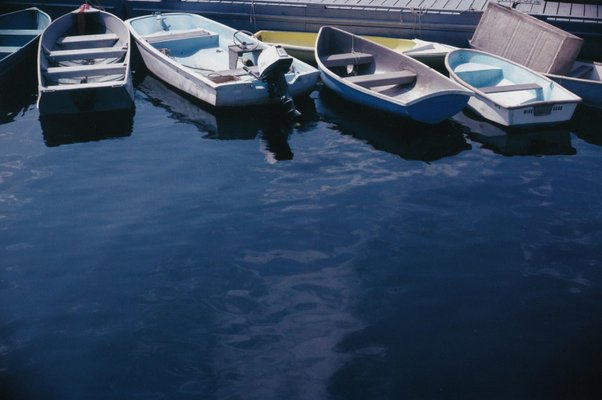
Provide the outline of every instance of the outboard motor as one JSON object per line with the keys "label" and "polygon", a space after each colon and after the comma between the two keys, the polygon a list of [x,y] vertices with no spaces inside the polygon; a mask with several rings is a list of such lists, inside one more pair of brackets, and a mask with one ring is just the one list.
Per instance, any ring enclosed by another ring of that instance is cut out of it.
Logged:
{"label": "outboard motor", "polygon": [[281,45],[271,46],[262,51],[258,58],[259,79],[267,83],[270,97],[279,98],[281,103],[286,109],[288,115],[292,118],[296,118],[300,116],[300,112],[296,110],[293,100],[288,90],[288,85],[285,78],[285,74],[289,69],[293,61],[292,57],[288,55],[282,46]]}

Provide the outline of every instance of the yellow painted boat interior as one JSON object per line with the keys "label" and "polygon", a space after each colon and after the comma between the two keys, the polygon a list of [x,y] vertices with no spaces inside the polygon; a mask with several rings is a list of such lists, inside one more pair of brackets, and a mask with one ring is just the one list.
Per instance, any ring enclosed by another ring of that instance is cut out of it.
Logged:
{"label": "yellow painted boat interior", "polygon": [[[285,47],[295,47],[299,49],[303,48],[309,50],[314,50],[315,42],[318,33],[304,32],[280,31],[273,31],[264,30],[256,32],[254,36],[265,43],[276,44],[280,44]],[[404,39],[370,36],[362,36],[368,39],[399,52],[406,51],[415,47],[417,43],[410,39]]]}

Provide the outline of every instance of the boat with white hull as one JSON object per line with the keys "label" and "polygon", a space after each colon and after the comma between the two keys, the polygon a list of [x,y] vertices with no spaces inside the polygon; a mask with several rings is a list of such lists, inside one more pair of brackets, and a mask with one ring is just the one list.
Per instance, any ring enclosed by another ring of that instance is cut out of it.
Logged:
{"label": "boat with white hull", "polygon": [[[234,107],[276,104],[282,101],[282,97],[294,97],[308,94],[314,89],[320,74],[317,69],[297,59],[288,56],[283,49],[267,45],[252,37],[251,33],[237,30],[196,14],[184,13],[166,13],[133,18],[126,21],[148,70],[167,83],[215,107]],[[262,61],[268,59],[270,65],[262,65]]]}
{"label": "boat with white hull", "polygon": [[447,55],[445,63],[451,78],[476,93],[468,102],[468,106],[484,118],[505,126],[520,126],[552,124],[570,120],[581,98],[543,75],[511,61],[495,55],[472,49],[459,49],[451,52]]}

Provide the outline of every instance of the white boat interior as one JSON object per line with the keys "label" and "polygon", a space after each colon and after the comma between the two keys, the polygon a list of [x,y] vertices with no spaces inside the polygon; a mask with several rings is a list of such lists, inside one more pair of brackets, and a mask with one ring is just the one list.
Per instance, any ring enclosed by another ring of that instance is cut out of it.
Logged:
{"label": "white boat interior", "polygon": [[[184,14],[158,14],[153,18],[155,23],[149,23],[149,18],[130,21],[132,27],[145,41],[178,64],[190,69],[217,84],[228,82],[238,81],[242,83],[257,80],[258,64],[258,59],[265,46],[261,46],[249,33],[241,31],[223,31],[215,30],[209,31],[199,26],[199,20],[190,15]],[[292,79],[295,71],[289,70],[287,80]]]}
{"label": "white boat interior", "polygon": [[74,89],[75,85],[84,86],[95,83],[119,81],[125,81],[129,72],[128,63],[129,32],[124,24],[111,15],[92,8],[88,8],[67,14],[56,21],[51,30],[47,30],[43,36],[40,45],[40,54],[41,86],[50,87],[59,85]]}

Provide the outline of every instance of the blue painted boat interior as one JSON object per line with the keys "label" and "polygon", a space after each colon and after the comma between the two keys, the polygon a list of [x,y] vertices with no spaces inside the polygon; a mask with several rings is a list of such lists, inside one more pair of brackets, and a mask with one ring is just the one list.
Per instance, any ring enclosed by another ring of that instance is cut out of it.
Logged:
{"label": "blue painted boat interior", "polygon": [[490,95],[495,97],[521,96],[520,102],[524,103],[532,101],[555,100],[566,98],[565,94],[555,89],[556,85],[539,75],[500,58],[469,50],[459,50],[449,55],[448,62],[450,67],[458,77],[470,85],[476,88],[531,83],[536,83],[542,89],[527,90],[516,93],[501,93]]}
{"label": "blue painted boat interior", "polygon": [[[203,74],[229,69],[229,61],[228,46],[233,44],[233,34],[235,30],[221,25],[213,21],[187,14],[166,14],[151,15],[130,21],[132,28],[143,37],[147,39],[151,45],[170,57],[175,61],[187,67],[192,68]],[[257,64],[258,53],[249,52],[242,55],[242,59],[249,59],[253,65]],[[257,43],[254,39],[247,37],[248,42]],[[286,76],[293,76],[289,72]]]}
{"label": "blue painted boat interior", "polygon": [[15,52],[41,34],[49,22],[45,16],[35,10],[23,10],[25,11],[15,13],[7,14],[0,16],[0,60]]}

